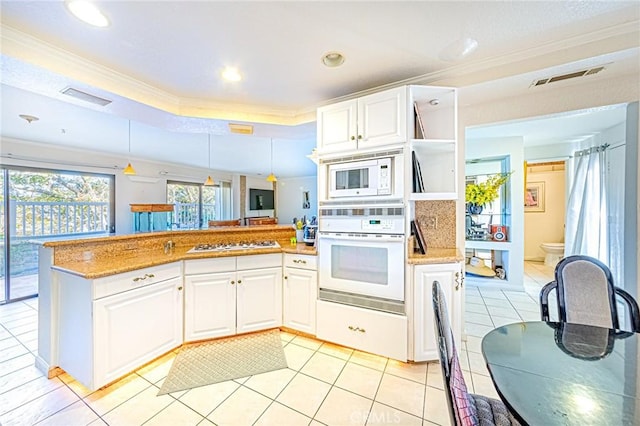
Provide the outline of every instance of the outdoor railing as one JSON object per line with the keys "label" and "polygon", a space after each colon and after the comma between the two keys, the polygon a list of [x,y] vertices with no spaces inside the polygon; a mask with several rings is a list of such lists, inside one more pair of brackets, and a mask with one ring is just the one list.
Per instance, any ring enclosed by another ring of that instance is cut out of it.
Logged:
{"label": "outdoor railing", "polygon": [[[33,238],[60,235],[108,232],[110,223],[110,210],[108,202],[41,202],[19,201],[11,200],[9,222],[10,230],[9,234],[13,237],[29,237]],[[202,221],[200,221],[200,211],[198,203],[174,203],[174,216],[171,222],[181,228],[193,228],[206,227],[209,220],[216,220],[215,204],[202,204]],[[4,221],[0,221],[0,234],[4,234]],[[0,204],[0,217],[3,217],[3,208]]]}
{"label": "outdoor railing", "polygon": [[66,202],[54,201],[50,202],[34,201],[20,201],[10,200],[9,233],[12,237],[34,237],[83,233],[108,232],[110,221],[110,211],[108,202]]}

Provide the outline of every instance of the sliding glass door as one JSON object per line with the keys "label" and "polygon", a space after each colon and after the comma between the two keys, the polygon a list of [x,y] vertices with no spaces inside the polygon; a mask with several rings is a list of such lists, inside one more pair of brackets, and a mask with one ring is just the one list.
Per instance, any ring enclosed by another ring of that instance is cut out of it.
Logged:
{"label": "sliding glass door", "polygon": [[2,285],[0,303],[18,300],[37,295],[38,289],[38,247],[43,241],[60,238],[82,237],[95,234],[105,234],[114,231],[114,176],[29,168],[7,167],[1,169],[2,197],[0,228],[2,232],[2,262],[0,269],[2,276]]}

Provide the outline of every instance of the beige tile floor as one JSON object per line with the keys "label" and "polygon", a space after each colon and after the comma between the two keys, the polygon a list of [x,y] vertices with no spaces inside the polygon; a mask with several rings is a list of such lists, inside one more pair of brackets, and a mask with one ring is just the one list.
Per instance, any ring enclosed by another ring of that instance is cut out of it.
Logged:
{"label": "beige tile floor", "polygon": [[[0,425],[11,425],[189,425],[382,425],[444,425],[449,423],[440,367],[437,362],[408,364],[283,332],[281,336],[289,368],[161,396],[157,394],[176,354],[172,352],[110,386],[92,393],[65,374],[48,381],[34,366],[34,355],[37,351],[37,298],[0,306]],[[467,339],[459,350],[463,372],[471,392],[497,397],[480,351],[481,337],[493,328],[510,322],[538,319],[537,292],[551,277],[541,264],[528,264],[525,268],[527,293],[467,288],[465,312]]]}

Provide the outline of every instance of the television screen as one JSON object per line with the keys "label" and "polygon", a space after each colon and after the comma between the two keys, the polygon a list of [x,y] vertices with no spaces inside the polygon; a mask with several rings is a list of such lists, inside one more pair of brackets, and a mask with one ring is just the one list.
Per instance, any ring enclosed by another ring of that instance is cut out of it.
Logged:
{"label": "television screen", "polygon": [[249,188],[250,204],[250,210],[274,210],[274,190],[254,189]]}

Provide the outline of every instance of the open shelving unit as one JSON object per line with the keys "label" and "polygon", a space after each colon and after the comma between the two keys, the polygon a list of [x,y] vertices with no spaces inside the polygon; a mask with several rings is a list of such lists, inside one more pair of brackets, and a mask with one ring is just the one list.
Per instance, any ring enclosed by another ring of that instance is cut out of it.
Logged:
{"label": "open shelving unit", "polygon": [[423,187],[416,191],[411,184],[412,190],[408,198],[413,201],[424,200],[457,200],[456,171],[457,145],[456,141],[457,121],[457,99],[455,89],[451,88],[420,86],[410,86],[409,106],[413,113],[408,115],[408,134],[413,136],[409,142],[411,155],[407,160],[407,168],[418,174],[412,160],[413,156],[418,163]]}

